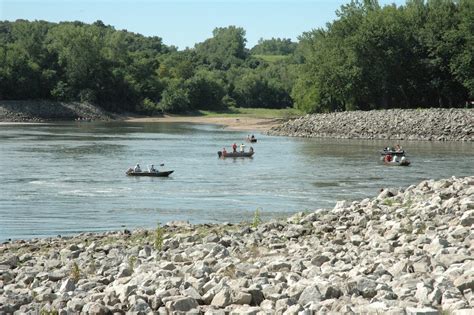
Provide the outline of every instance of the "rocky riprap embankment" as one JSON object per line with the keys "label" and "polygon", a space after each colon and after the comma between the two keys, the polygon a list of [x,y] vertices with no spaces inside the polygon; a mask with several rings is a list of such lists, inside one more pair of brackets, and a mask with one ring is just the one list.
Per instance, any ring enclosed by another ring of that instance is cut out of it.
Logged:
{"label": "rocky riprap embankment", "polygon": [[394,109],[390,110],[354,111],[307,115],[284,123],[269,130],[267,134],[274,135],[300,137],[321,137],[355,139],[408,140],[451,141],[474,141],[474,109]]}
{"label": "rocky riprap embankment", "polygon": [[4,243],[0,249],[0,313],[19,313],[58,312],[62,314],[152,313],[167,314],[300,314],[326,313],[403,314],[473,314],[474,303],[474,176],[470,177],[425,181],[401,191],[386,189],[375,198],[354,202],[338,202],[334,209],[297,214],[285,220],[275,220],[254,226],[250,224],[192,225],[182,222],[168,223],[163,230],[86,234],[71,238],[58,238]]}
{"label": "rocky riprap embankment", "polygon": [[107,121],[113,119],[113,115],[97,107],[87,103],[78,103],[72,102],[68,103],[47,101],[0,101],[0,121],[7,122],[37,122],[53,120],[73,120],[78,118],[90,120],[96,120]]}

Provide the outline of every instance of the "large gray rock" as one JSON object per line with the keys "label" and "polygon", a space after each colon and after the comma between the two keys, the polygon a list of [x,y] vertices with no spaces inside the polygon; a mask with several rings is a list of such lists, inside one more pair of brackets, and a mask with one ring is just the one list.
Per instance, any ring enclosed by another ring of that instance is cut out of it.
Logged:
{"label": "large gray rock", "polygon": [[82,310],[82,312],[86,314],[97,315],[103,315],[108,314],[109,311],[108,308],[101,304],[96,302],[90,302],[85,304]]}
{"label": "large gray rock", "polygon": [[315,285],[310,285],[304,289],[299,297],[298,302],[298,304],[303,305],[303,306],[311,302],[318,302],[322,300],[323,298],[317,286]]}
{"label": "large gray rock", "polygon": [[474,210],[471,210],[464,212],[460,219],[460,224],[464,226],[470,226],[474,224]]}
{"label": "large gray rock", "polygon": [[224,287],[215,295],[210,304],[214,306],[221,307],[225,307],[231,304],[232,302],[231,295],[231,291],[229,287]]}
{"label": "large gray rock", "polygon": [[64,280],[63,281],[59,290],[60,293],[68,292],[76,290],[75,289],[75,281],[69,278],[68,278]]}
{"label": "large gray rock", "polygon": [[474,291],[474,270],[469,270],[464,274],[458,277],[454,280],[454,285],[462,292],[465,290],[470,289]]}
{"label": "large gray rock", "polygon": [[441,313],[436,309],[434,309],[429,307],[419,308],[411,307],[407,307],[406,310],[406,314],[409,315],[438,315]]}
{"label": "large gray rock", "polygon": [[198,303],[195,299],[188,297],[181,297],[165,303],[168,310],[182,312],[187,312],[198,307]]}

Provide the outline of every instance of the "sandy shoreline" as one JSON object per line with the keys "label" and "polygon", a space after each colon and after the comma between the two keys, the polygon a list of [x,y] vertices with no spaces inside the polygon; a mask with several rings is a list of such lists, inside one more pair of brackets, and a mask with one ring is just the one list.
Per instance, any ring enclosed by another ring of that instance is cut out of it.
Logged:
{"label": "sandy shoreline", "polygon": [[256,118],[239,116],[241,117],[224,117],[192,116],[174,116],[166,115],[162,117],[125,117],[123,121],[130,122],[181,122],[205,124],[210,124],[221,125],[228,129],[235,130],[262,132],[266,131],[282,122],[282,119],[270,118]]}
{"label": "sandy shoreline", "polygon": [[[225,117],[193,116],[178,116],[166,115],[161,117],[142,116],[128,116],[120,117],[113,121],[156,123],[154,122],[167,123],[173,123],[177,122],[188,123],[209,124],[220,125],[227,129],[254,132],[263,132],[267,131],[283,122],[283,120],[278,118],[258,118],[241,116]],[[34,122],[0,121],[0,125],[36,125],[49,124],[53,121],[48,120],[44,122]]]}

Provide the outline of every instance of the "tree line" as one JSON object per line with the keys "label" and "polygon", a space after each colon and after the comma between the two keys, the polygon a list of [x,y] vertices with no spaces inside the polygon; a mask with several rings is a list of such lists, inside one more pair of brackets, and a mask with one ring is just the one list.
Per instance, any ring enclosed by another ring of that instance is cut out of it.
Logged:
{"label": "tree line", "polygon": [[470,0],[451,1],[445,0],[408,0],[404,6],[389,5],[382,8],[375,0],[366,0],[362,2],[354,1],[341,7],[337,14],[337,20],[328,24],[326,28],[313,30],[301,35],[298,48],[303,59],[298,71],[298,76],[292,90],[292,98],[297,107],[306,111],[317,112],[360,109],[365,110],[384,108],[450,107],[464,106],[467,100],[474,98],[474,1]]}
{"label": "tree line", "polygon": [[231,107],[258,107],[275,108],[296,107],[308,112],[401,107],[463,106],[468,98],[474,98],[474,2],[469,0],[409,0],[403,7],[393,5],[382,7],[375,0],[351,1],[337,12],[337,19],[322,28],[303,33],[297,43],[281,38],[262,39],[251,49],[246,48],[245,29],[234,26],[216,28],[210,38],[182,51],[173,46],[164,45],[160,37],[149,37],[115,28],[100,21],[90,24],[80,22],[6,21],[0,22],[0,100],[41,99],[90,102],[112,111],[167,112],[180,112],[201,109],[222,110]]}

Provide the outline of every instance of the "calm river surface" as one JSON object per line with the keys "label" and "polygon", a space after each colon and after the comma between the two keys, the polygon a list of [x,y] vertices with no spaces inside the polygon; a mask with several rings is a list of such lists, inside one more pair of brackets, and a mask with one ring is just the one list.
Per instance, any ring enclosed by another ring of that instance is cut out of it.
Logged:
{"label": "calm river surface", "polygon": [[[401,142],[412,162],[411,167],[388,167],[378,164],[378,150],[389,143],[373,141],[273,137],[256,134],[259,143],[254,144],[255,156],[251,159],[218,159],[216,152],[226,146],[228,150],[233,142],[241,143],[248,133],[224,130],[221,126],[175,123],[114,123],[62,123],[35,125],[0,125],[0,240],[63,235],[88,231],[100,231],[142,227],[153,228],[159,222],[163,223],[173,220],[187,220],[193,223],[251,221],[256,208],[261,208],[263,219],[287,215],[299,211],[333,207],[336,201],[346,199],[352,200],[375,196],[381,187],[401,187],[416,183],[423,179],[473,175],[474,163],[474,143],[460,143]],[[135,178],[125,176],[124,170],[138,162],[142,165],[165,163],[164,169],[176,170],[169,178]]]}

